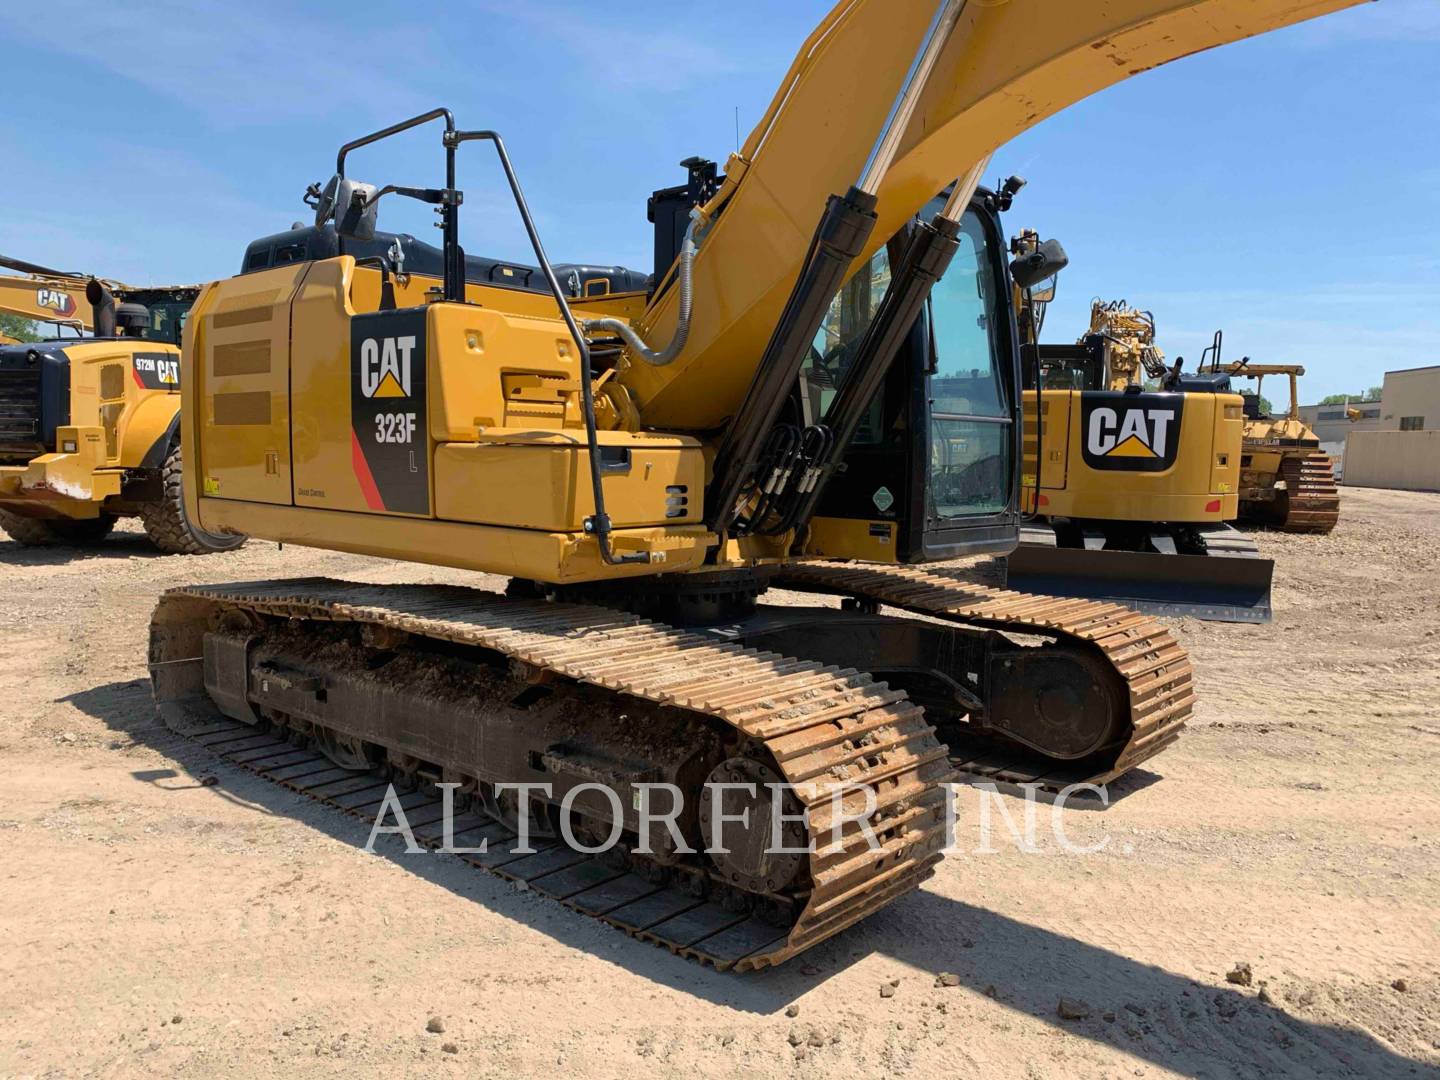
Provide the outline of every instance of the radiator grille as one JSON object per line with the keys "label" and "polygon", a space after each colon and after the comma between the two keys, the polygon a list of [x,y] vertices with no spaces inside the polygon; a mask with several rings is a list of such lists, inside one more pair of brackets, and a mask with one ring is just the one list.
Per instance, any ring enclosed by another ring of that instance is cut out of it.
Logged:
{"label": "radiator grille", "polygon": [[41,372],[38,367],[18,370],[0,369],[0,457],[28,459],[46,450],[42,442],[41,407]]}

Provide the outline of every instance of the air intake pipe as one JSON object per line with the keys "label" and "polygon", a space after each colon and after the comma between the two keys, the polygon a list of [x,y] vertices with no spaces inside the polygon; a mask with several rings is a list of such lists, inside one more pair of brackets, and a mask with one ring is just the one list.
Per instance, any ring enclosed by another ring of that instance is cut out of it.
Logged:
{"label": "air intake pipe", "polygon": [[97,337],[114,337],[116,333],[116,306],[114,297],[106,286],[97,279],[91,278],[86,285],[86,297],[92,308],[93,333]]}
{"label": "air intake pipe", "polygon": [[697,250],[694,236],[699,218],[698,210],[692,210],[678,258],[677,284],[679,291],[679,308],[676,329],[668,345],[662,350],[652,350],[626,322],[611,318],[584,320],[582,327],[586,334],[613,333],[621,337],[631,352],[645,362],[656,367],[668,365],[679,356],[688,338],[693,302],[693,263]]}

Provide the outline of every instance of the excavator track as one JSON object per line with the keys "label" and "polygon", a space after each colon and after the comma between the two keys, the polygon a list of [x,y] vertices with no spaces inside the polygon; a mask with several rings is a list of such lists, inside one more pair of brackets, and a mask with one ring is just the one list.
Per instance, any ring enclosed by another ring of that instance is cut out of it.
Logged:
{"label": "excavator track", "polygon": [[1123,743],[1111,747],[1098,765],[1092,761],[1084,768],[990,739],[976,740],[973,746],[951,745],[951,764],[962,772],[1013,783],[1034,783],[1049,791],[1077,783],[1107,784],[1162,751],[1177,739],[1194,706],[1193,669],[1187,654],[1167,629],[1153,619],[1118,604],[1043,596],[993,588],[949,577],[938,571],[907,567],[811,562],[789,566],[774,579],[775,587],[856,598],[918,614],[1009,633],[1042,635],[1091,645],[1126,686],[1119,706],[1127,711],[1128,733]]}
{"label": "excavator track", "polygon": [[1281,477],[1285,481],[1287,494],[1287,511],[1281,527],[1285,532],[1327,534],[1335,528],[1339,518],[1339,492],[1334,478],[1333,460],[1325,454],[1314,453],[1299,457],[1285,457],[1281,467]]}
{"label": "excavator track", "polygon": [[[945,847],[952,766],[918,705],[866,674],[733,645],[604,607],[508,598],[459,587],[362,585],[323,578],[281,582],[185,587],[164,594],[152,620],[150,662],[158,709],[170,726],[244,769],[364,819],[373,820],[389,787],[383,773],[336,768],[328,757],[259,726],[227,718],[205,687],[218,661],[207,652],[207,637],[229,621],[307,635],[347,632],[464,650],[524,667],[538,678],[604,688],[620,707],[631,698],[672,708],[738,734],[808,810],[809,864],[786,895],[753,904],[737,903],[734,888],[695,888],[693,875],[680,881],[651,866],[583,854],[556,840],[531,839],[536,854],[515,853],[515,832],[491,818],[469,812],[454,823],[456,846],[490,845],[487,854],[460,857],[629,933],[720,969],[752,970],[779,964],[899,898],[930,877]],[[403,800],[418,839],[432,847],[441,844],[441,796],[433,788],[411,791]],[[863,786],[876,795],[869,821],[880,847],[869,846],[858,826],[835,830],[838,795],[854,794]],[[392,764],[410,751],[398,744],[385,748]]]}

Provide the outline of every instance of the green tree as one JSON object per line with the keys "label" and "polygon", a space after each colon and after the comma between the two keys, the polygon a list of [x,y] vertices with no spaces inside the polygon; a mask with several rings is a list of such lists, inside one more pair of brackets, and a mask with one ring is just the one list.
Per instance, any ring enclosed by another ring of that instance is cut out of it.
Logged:
{"label": "green tree", "polygon": [[1365,402],[1376,402],[1381,401],[1382,387],[1370,387],[1362,393],[1334,394],[1322,398],[1319,404],[1324,405],[1332,405]]}
{"label": "green tree", "polygon": [[[1258,404],[1261,415],[1271,415],[1273,407],[1269,399],[1263,395],[1259,395]],[[1257,396],[1252,391],[1241,390],[1242,395],[1248,398]]]}
{"label": "green tree", "polygon": [[22,342],[32,342],[42,340],[35,323],[31,320],[14,315],[0,313],[0,336],[6,336]]}

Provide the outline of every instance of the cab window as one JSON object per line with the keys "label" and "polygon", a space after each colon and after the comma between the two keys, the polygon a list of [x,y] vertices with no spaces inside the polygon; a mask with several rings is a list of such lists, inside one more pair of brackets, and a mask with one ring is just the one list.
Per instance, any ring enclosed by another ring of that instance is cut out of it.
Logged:
{"label": "cab window", "polygon": [[[802,370],[802,403],[805,424],[817,423],[825,417],[853,361],[859,345],[890,285],[891,274],[888,250],[882,247],[860,270],[851,276],[833,300],[811,346],[808,358]],[[881,441],[882,395],[877,394],[867,410],[853,441],[853,445],[873,445]]]}
{"label": "cab window", "polygon": [[978,215],[968,210],[962,220],[959,248],[943,279],[934,286],[927,308],[932,358],[929,395],[931,416],[928,500],[932,518],[951,518],[1004,512],[1009,503],[1013,440],[1008,392],[1004,376],[1005,338],[1010,328],[996,313],[1003,312],[991,242]]}

